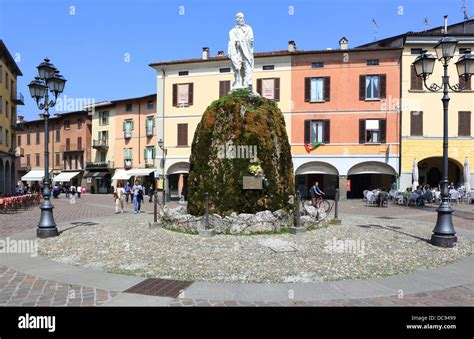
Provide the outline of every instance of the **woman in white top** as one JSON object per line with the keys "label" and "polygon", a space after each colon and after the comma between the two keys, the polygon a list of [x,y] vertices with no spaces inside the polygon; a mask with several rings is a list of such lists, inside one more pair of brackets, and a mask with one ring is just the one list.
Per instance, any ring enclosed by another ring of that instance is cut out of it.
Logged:
{"label": "woman in white top", "polygon": [[122,184],[118,182],[118,186],[115,192],[116,213],[123,213],[123,204],[125,193],[125,189],[124,189]]}

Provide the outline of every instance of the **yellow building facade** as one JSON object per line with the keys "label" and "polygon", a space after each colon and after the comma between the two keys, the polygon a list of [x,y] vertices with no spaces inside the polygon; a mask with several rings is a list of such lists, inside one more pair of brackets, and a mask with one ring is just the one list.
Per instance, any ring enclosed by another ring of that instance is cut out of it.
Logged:
{"label": "yellow building facade", "polygon": [[24,105],[23,96],[17,92],[17,76],[21,76],[22,74],[14,59],[1,39],[0,41],[0,195],[14,193],[16,184],[16,174],[19,163],[17,159],[20,155],[19,151],[16,147],[16,131],[17,105]]}
{"label": "yellow building facade", "polygon": [[[443,117],[442,92],[435,93],[428,91],[414,73],[413,62],[423,49],[436,56],[434,47],[441,38],[441,35],[425,36],[408,35],[406,39],[403,51],[402,62],[402,120],[401,165],[400,188],[404,189],[412,186],[412,175],[414,160],[418,162],[419,178],[419,183],[437,186],[442,176],[443,135]],[[448,127],[449,143],[449,156],[448,181],[457,184],[462,184],[466,181],[463,175],[464,164],[467,158],[470,163],[474,162],[474,123],[472,117],[472,113],[474,106],[474,94],[468,81],[465,91],[460,93],[450,92]],[[474,36],[454,36],[459,42],[457,47],[456,54],[449,64],[449,76],[451,85],[459,84],[460,80],[454,63],[458,60],[466,48],[474,49]],[[442,63],[437,61],[433,73],[427,80],[428,86],[434,83],[441,85],[443,73]],[[471,173],[469,180],[472,188],[473,186],[474,172]],[[470,165],[471,170],[474,170],[474,166]]]}

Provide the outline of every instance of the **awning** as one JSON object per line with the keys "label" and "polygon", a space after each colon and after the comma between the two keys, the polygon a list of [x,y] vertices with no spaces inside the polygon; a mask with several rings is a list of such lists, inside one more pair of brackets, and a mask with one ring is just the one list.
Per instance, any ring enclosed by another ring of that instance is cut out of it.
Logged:
{"label": "awning", "polygon": [[129,174],[129,171],[123,170],[116,170],[114,176],[113,175],[112,180],[128,180],[131,176],[131,174]]}
{"label": "awning", "polygon": [[21,180],[24,181],[42,181],[44,178],[44,169],[38,169],[36,170],[32,170],[23,176],[22,176]]}
{"label": "awning", "polygon": [[148,176],[148,175],[156,170],[155,168],[147,168],[145,169],[133,169],[128,171],[128,174],[131,176]]}
{"label": "awning", "polygon": [[386,164],[382,163],[370,162],[372,163],[365,163],[356,165],[349,170],[348,175],[373,174],[379,174],[396,175],[396,171],[390,166]]}
{"label": "awning", "polygon": [[91,177],[95,178],[99,178],[103,177],[104,174],[108,172],[89,172],[83,177],[87,178],[91,178]]}
{"label": "awning", "polygon": [[54,177],[53,180],[55,182],[69,182],[71,179],[80,174],[80,172],[61,172],[61,173]]}
{"label": "awning", "polygon": [[327,163],[321,162],[311,162],[303,165],[299,167],[296,171],[296,175],[318,174],[333,175],[339,175],[339,174],[336,168],[331,165]]}

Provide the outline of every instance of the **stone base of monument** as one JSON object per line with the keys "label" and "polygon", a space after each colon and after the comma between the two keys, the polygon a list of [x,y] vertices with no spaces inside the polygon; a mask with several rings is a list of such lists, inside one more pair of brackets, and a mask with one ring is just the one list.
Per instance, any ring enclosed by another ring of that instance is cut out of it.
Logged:
{"label": "stone base of monument", "polygon": [[199,229],[198,231],[200,236],[202,237],[209,238],[213,237],[217,234],[216,233],[214,229]]}
{"label": "stone base of monument", "polygon": [[[201,216],[195,216],[188,214],[184,206],[170,209],[166,206],[164,215],[160,221],[163,228],[193,234],[198,234],[204,237],[210,234],[226,234],[230,235],[279,233],[289,229],[288,225],[293,223],[293,216],[282,210],[278,210],[274,212],[268,211],[264,211],[253,214],[240,213],[242,214],[233,213],[228,216],[221,216],[217,214],[209,214],[209,224],[212,230],[205,230],[205,219]],[[296,231],[300,233],[300,229],[315,229],[324,227],[325,221],[306,215],[300,217],[300,223],[301,227]]]}
{"label": "stone base of monument", "polygon": [[340,225],[342,222],[342,220],[338,218],[333,218],[335,219],[331,219],[329,223],[333,225]]}
{"label": "stone base of monument", "polygon": [[306,232],[306,228],[304,227],[297,227],[291,226],[293,227],[289,227],[289,233],[295,235],[301,234]]}

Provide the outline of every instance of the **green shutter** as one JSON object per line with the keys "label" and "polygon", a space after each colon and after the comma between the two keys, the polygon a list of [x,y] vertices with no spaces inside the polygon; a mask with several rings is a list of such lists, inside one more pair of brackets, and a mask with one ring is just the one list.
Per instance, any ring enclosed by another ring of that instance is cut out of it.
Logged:
{"label": "green shutter", "polygon": [[147,150],[148,149],[144,148],[144,160],[146,160],[146,156]]}
{"label": "green shutter", "polygon": [[135,121],[131,120],[131,130],[135,129],[134,128],[134,122]]}
{"label": "green shutter", "polygon": [[98,140],[101,140],[101,133],[102,132],[98,131]]}
{"label": "green shutter", "polygon": [[109,123],[109,112],[107,111],[105,112],[106,116],[106,125],[110,124]]}
{"label": "green shutter", "polygon": [[152,122],[152,126],[154,129],[155,125],[155,118],[153,117],[151,118]]}
{"label": "green shutter", "polygon": [[106,131],[106,140],[110,139],[109,138],[109,131]]}
{"label": "green shutter", "polygon": [[154,160],[156,155],[155,151],[155,147],[153,147],[152,150],[152,157]]}
{"label": "green shutter", "polygon": [[124,120],[123,122],[123,131],[127,130],[126,129],[126,125]]}

